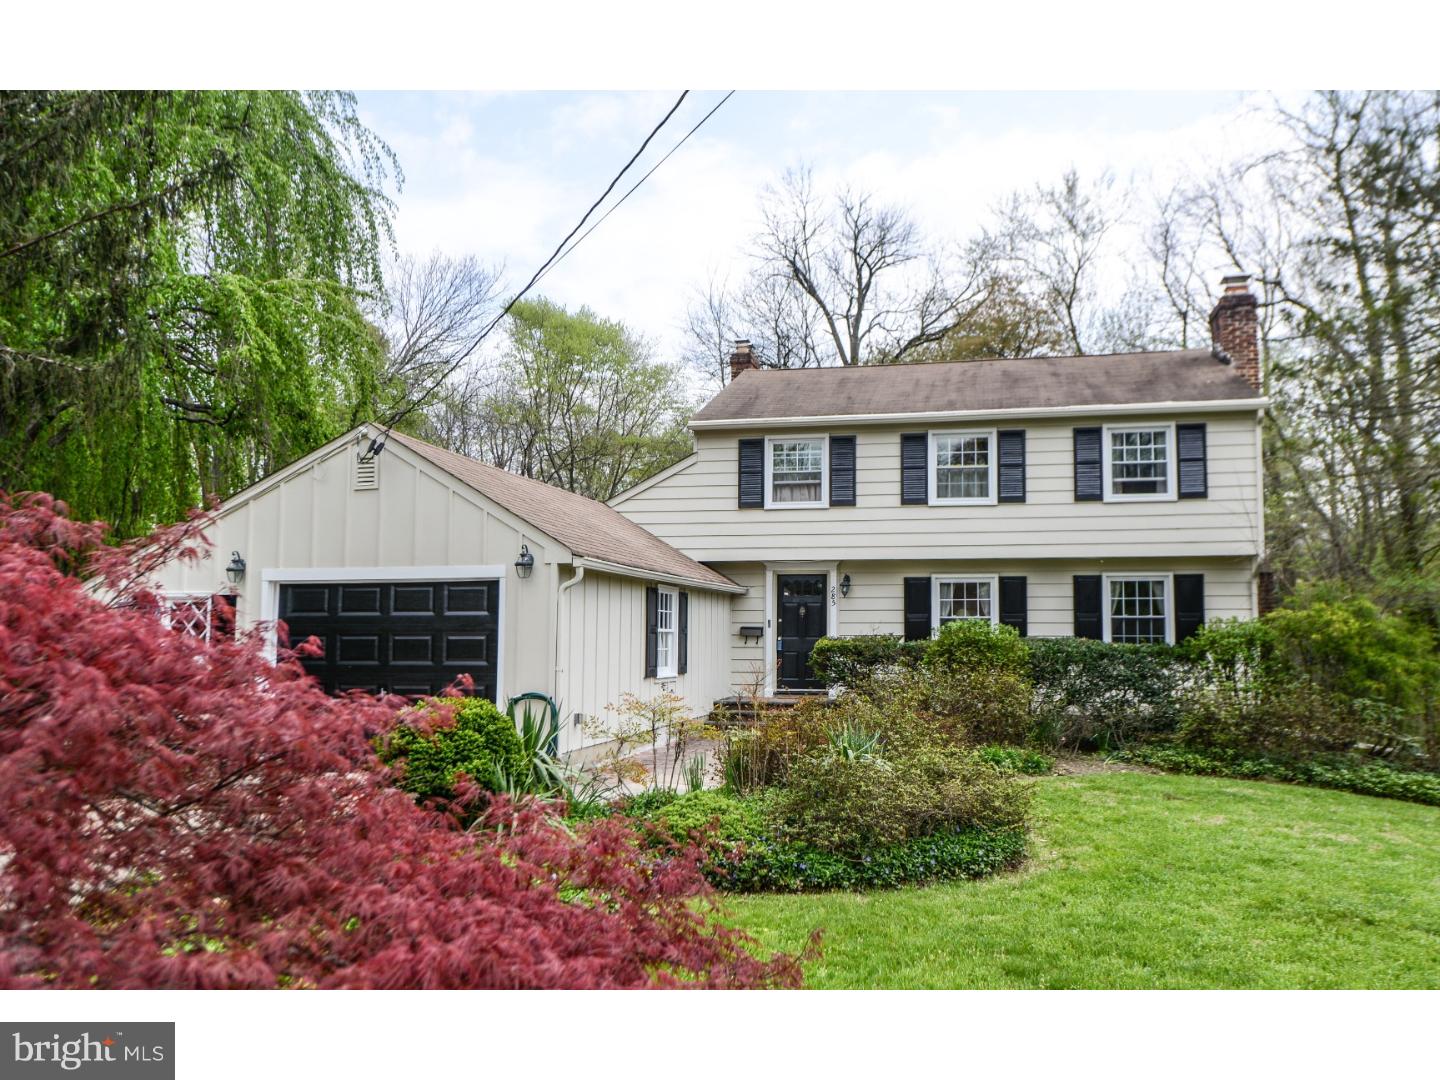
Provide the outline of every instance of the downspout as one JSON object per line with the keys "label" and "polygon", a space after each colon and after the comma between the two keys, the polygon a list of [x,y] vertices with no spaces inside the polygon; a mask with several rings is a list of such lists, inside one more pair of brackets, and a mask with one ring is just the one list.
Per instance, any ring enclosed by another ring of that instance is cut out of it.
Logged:
{"label": "downspout", "polygon": [[582,581],[586,573],[585,564],[576,565],[574,576],[559,586],[557,590],[555,633],[555,655],[553,682],[555,701],[559,701],[562,672],[565,670],[561,662],[561,648],[562,628],[565,624],[561,620],[563,603],[569,590]]}

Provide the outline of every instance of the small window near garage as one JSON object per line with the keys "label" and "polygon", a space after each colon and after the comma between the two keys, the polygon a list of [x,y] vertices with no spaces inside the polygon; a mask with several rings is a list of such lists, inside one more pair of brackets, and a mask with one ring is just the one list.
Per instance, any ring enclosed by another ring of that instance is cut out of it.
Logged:
{"label": "small window near garage", "polygon": [[1105,429],[1105,496],[1107,500],[1116,501],[1175,498],[1175,463],[1173,426],[1109,427]]}
{"label": "small window near garage", "polygon": [[677,616],[678,610],[678,590],[662,587],[657,590],[656,627],[656,678],[675,678],[678,668]]}
{"label": "small window near garage", "polygon": [[929,494],[931,503],[945,505],[994,503],[994,432],[936,432],[931,434],[930,443],[932,488]]}
{"label": "small window near garage", "polygon": [[995,599],[996,587],[994,578],[956,578],[938,577],[934,579],[935,594],[932,605],[935,630],[949,622],[965,620],[980,621],[993,624],[998,620]]}
{"label": "small window near garage", "polygon": [[1108,614],[1106,639],[1114,643],[1163,643],[1169,641],[1169,612],[1168,579],[1163,577],[1108,577]]}
{"label": "small window near garage", "polygon": [[772,438],[767,441],[766,479],[766,508],[798,508],[821,507],[827,505],[828,496],[826,472],[826,438],[822,437]]}

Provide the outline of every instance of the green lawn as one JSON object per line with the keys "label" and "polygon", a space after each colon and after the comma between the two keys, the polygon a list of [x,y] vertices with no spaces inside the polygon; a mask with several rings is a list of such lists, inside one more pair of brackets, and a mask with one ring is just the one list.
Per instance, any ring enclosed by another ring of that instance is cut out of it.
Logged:
{"label": "green lawn", "polygon": [[798,949],[812,927],[824,928],[824,957],[806,967],[807,986],[823,988],[1179,988],[1440,987],[1440,808],[1310,788],[1209,778],[1125,772],[1046,778],[1038,783],[1035,835],[1030,862],[1021,871],[988,880],[870,893],[736,897],[726,902],[736,921],[770,946]]}

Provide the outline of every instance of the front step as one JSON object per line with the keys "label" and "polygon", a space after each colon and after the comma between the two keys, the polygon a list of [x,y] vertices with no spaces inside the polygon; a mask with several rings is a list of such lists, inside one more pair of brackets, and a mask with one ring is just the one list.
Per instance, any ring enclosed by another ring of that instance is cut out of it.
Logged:
{"label": "front step", "polygon": [[716,726],[749,726],[755,724],[763,712],[793,708],[806,701],[829,699],[825,691],[806,692],[802,691],[756,698],[748,695],[733,695],[716,701],[708,718],[708,722]]}

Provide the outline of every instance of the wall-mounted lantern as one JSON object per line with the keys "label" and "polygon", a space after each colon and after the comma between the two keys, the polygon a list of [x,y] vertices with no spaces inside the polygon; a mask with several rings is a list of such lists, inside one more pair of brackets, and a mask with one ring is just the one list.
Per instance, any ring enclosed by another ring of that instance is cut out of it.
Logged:
{"label": "wall-mounted lantern", "polygon": [[232,558],[226,570],[227,577],[231,584],[238,587],[244,580],[246,569],[246,563],[238,551],[232,551]]}
{"label": "wall-mounted lantern", "polygon": [[848,573],[842,576],[840,583],[840,591],[842,596],[848,597],[851,587],[851,578]]}
{"label": "wall-mounted lantern", "polygon": [[533,555],[529,551],[527,545],[522,544],[521,551],[514,564],[519,578],[523,580],[529,577],[533,569],[535,560]]}

